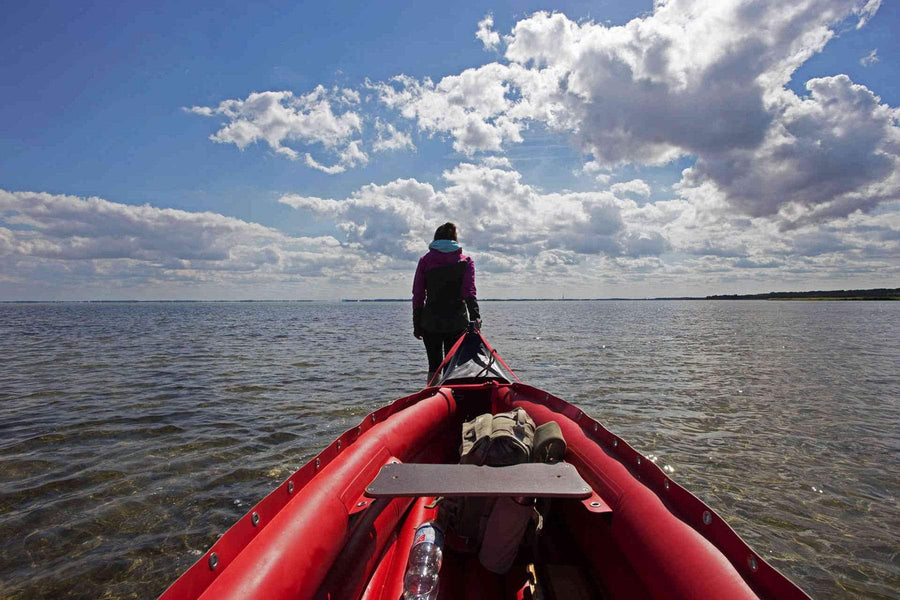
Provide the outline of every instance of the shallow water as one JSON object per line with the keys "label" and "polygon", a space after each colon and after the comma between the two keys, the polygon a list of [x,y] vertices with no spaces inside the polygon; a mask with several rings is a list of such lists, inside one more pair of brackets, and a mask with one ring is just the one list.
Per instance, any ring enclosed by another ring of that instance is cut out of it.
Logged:
{"label": "shallow water", "polygon": [[[198,558],[237,518],[303,463],[374,408],[423,387],[426,363],[423,347],[411,334],[409,307],[404,303],[126,303],[118,304],[0,304],[0,540],[0,598],[153,598]],[[484,302],[485,335],[522,380],[577,404],[669,471],[676,480],[713,507],[759,553],[816,598],[896,598],[900,589],[900,302]]]}

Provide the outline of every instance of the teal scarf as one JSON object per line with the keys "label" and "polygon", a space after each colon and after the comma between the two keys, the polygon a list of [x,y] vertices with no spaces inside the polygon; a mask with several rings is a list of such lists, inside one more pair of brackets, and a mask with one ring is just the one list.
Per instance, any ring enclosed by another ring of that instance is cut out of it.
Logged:
{"label": "teal scarf", "polygon": [[432,249],[437,250],[443,253],[451,253],[462,249],[457,241],[442,239],[440,240],[435,240],[429,244],[429,248]]}

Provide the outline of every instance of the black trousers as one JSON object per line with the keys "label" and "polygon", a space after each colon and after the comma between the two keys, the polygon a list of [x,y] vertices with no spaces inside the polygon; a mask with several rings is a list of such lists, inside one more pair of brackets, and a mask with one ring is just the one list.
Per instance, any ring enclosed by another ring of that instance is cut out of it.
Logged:
{"label": "black trousers", "polygon": [[434,373],[440,366],[445,356],[450,350],[455,343],[464,332],[464,329],[460,331],[448,334],[436,333],[423,333],[423,339],[428,359],[429,365],[428,369],[429,373],[428,377],[429,381]]}

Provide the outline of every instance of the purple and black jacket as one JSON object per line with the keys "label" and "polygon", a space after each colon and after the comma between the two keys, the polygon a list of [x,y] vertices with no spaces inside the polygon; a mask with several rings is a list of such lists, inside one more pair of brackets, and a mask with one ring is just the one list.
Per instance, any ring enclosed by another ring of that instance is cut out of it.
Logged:
{"label": "purple and black jacket", "polygon": [[480,318],[476,297],[475,274],[474,262],[470,257],[463,255],[461,248],[446,252],[436,249],[433,244],[428,253],[422,256],[419,260],[413,284],[413,306],[414,326],[416,333],[452,333],[464,330],[469,320]]}

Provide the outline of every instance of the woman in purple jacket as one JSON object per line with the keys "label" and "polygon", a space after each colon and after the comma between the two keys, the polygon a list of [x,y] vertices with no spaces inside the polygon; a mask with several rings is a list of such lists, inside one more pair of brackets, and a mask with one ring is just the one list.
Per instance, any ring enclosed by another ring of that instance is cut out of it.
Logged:
{"label": "woman in purple jacket", "polygon": [[449,222],[437,228],[428,252],[419,259],[413,285],[413,320],[415,337],[424,341],[429,363],[428,382],[438,369],[446,353],[464,332],[470,320],[476,321],[480,329],[480,314],[476,296],[474,263],[471,258],[462,254],[462,249],[457,240],[457,229],[455,223]]}

